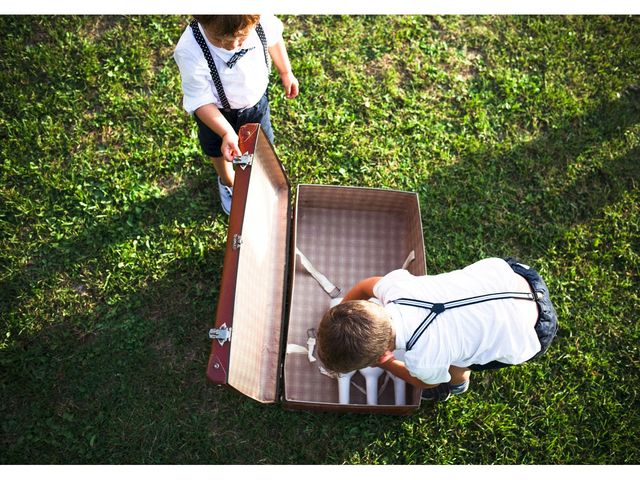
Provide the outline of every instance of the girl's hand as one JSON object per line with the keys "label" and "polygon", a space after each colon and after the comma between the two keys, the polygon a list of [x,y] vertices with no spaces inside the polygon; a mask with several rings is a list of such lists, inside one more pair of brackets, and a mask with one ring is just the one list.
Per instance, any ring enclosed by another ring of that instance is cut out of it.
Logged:
{"label": "girl's hand", "polygon": [[298,95],[299,89],[299,85],[298,81],[291,71],[288,71],[280,74],[281,80],[285,93],[285,97],[289,99],[293,99]]}
{"label": "girl's hand", "polygon": [[235,156],[241,155],[241,152],[239,148],[238,143],[239,139],[236,133],[231,131],[226,133],[222,138],[221,151],[225,160],[231,162]]}

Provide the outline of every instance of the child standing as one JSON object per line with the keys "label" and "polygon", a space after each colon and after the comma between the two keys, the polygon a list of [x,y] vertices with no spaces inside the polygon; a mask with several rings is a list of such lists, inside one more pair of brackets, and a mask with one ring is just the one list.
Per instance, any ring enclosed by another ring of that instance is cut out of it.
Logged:
{"label": "child standing", "polygon": [[[535,270],[512,259],[488,258],[475,263],[463,269],[438,275],[414,276],[405,270],[395,270],[383,277],[371,277],[361,281],[350,290],[340,304],[330,309],[320,322],[317,338],[317,354],[326,367],[336,372],[345,373],[368,366],[378,366],[423,390],[422,399],[446,401],[450,395],[464,393],[468,388],[471,371],[502,368],[535,359],[546,351],[556,334],[557,317],[545,282]],[[394,358],[394,350],[404,350],[404,363]],[[378,298],[383,306],[366,300],[372,297]]]}
{"label": "child standing", "polygon": [[272,60],[280,75],[286,98],[292,99],[298,95],[298,81],[293,74],[282,36],[283,25],[274,15],[197,15],[183,33],[174,51],[174,57],[181,74],[183,94],[183,106],[189,114],[193,114],[198,127],[198,138],[203,151],[212,161],[218,177],[218,184],[222,208],[228,215],[231,208],[234,173],[232,163],[233,157],[241,154],[238,145],[238,129],[246,123],[259,123],[270,142],[274,143],[267,92],[269,72]]}

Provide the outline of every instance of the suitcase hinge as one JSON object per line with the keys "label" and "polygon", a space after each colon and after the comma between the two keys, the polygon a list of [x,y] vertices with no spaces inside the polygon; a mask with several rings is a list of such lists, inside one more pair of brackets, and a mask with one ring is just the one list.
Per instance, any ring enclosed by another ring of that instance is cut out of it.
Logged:
{"label": "suitcase hinge", "polygon": [[234,234],[232,242],[232,248],[233,250],[237,250],[241,247],[242,243],[242,236],[239,234]]}
{"label": "suitcase hinge", "polygon": [[246,167],[251,165],[253,160],[253,154],[248,154],[250,153],[246,152],[240,156],[238,156],[234,157],[232,162],[234,166],[237,165],[244,170]]}
{"label": "suitcase hinge", "polygon": [[231,341],[231,328],[228,328],[224,323],[219,329],[213,328],[209,330],[209,338],[213,340],[217,340],[221,347],[227,341]]}

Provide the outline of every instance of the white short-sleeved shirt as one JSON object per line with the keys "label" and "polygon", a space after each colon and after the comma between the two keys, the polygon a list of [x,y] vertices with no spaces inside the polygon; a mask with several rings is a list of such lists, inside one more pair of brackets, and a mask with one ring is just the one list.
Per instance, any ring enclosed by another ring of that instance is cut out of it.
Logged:
{"label": "white short-sleeved shirt", "polygon": [[[234,50],[219,48],[210,43],[200,25],[198,26],[211,52],[221,80],[225,94],[232,109],[242,109],[254,106],[261,98],[267,88],[269,74],[265,60],[263,46],[257,33],[254,28],[240,47]],[[196,41],[190,26],[187,26],[178,42],[173,55],[181,74],[183,95],[183,107],[190,114],[203,105],[214,103],[219,108],[223,107],[212,79],[208,65],[201,48]],[[260,21],[269,47],[282,40],[283,25],[281,21],[272,15],[261,15]],[[241,48],[250,50],[230,69],[226,63]]]}
{"label": "white short-sleeved shirt", "polygon": [[[437,384],[450,381],[448,369],[451,365],[465,367],[475,364],[485,364],[494,360],[509,364],[519,364],[531,358],[540,350],[541,346],[533,325],[528,319],[532,308],[530,300],[502,299],[446,310],[438,315],[410,351],[405,352],[405,364],[411,375],[428,384]],[[405,270],[392,271],[377,282],[373,291],[391,317],[396,336],[396,348],[403,350],[415,330],[429,313],[426,309],[389,303],[403,297],[435,303],[441,303],[490,293],[509,292],[522,292],[522,277],[516,274],[504,260],[497,258],[489,258],[477,262],[462,269],[437,275],[415,276]]]}

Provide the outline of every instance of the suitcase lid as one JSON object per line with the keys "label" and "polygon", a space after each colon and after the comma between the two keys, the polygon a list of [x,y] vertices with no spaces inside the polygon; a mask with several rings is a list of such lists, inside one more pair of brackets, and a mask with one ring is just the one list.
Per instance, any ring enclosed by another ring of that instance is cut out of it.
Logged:
{"label": "suitcase lid", "polygon": [[271,145],[258,124],[246,124],[239,130],[239,146],[244,155],[234,161],[235,174],[233,198],[214,329],[210,329],[211,351],[207,368],[207,378],[215,384],[225,384],[258,401],[272,404],[279,396],[278,388],[285,307],[291,209],[291,190],[289,180]]}

